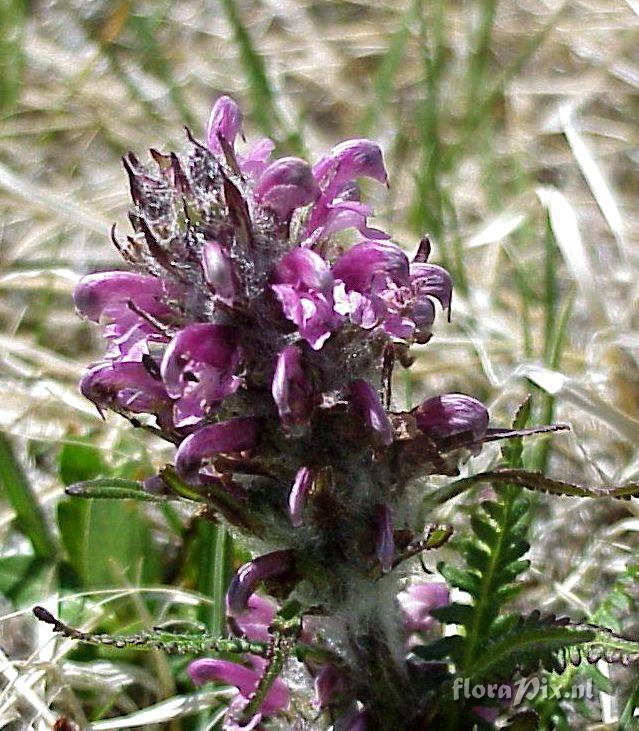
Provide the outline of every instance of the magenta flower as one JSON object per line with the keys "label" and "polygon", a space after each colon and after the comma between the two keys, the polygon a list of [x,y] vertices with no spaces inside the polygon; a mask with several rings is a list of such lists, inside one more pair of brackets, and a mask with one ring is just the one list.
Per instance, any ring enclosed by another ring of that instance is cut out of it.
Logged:
{"label": "magenta flower", "polygon": [[469,396],[453,393],[430,398],[424,401],[415,411],[417,425],[422,432],[436,439],[440,439],[463,433],[469,433],[473,440],[479,440],[486,432],[489,421],[488,412],[483,404],[477,400]]}
{"label": "magenta flower", "polygon": [[275,616],[277,608],[275,604],[269,600],[253,592],[248,599],[247,604],[247,608],[245,612],[234,618],[234,625],[245,637],[252,641],[261,642],[267,642],[270,636],[269,632],[269,628]]}
{"label": "magenta flower", "polygon": [[237,280],[230,257],[221,245],[215,241],[207,241],[202,248],[202,266],[205,280],[218,298],[226,304],[232,305],[237,289]]}
{"label": "magenta flower", "polygon": [[425,632],[429,630],[435,625],[436,621],[429,613],[434,609],[447,605],[450,601],[449,587],[444,582],[422,582],[413,584],[401,592],[397,596],[401,611],[403,615],[405,627],[409,632]]}
{"label": "magenta flower", "polygon": [[324,193],[328,190],[337,191],[358,177],[368,177],[386,185],[388,179],[381,150],[377,144],[366,139],[354,139],[345,141],[337,145],[317,161],[313,167],[313,173]]}
{"label": "magenta flower", "polygon": [[302,338],[306,340],[314,350],[319,350],[330,336],[333,330],[339,325],[340,319],[333,309],[333,277],[325,261],[317,254],[310,250],[297,247],[283,257],[274,268],[271,278],[271,288],[281,305],[285,317],[295,323]]}
{"label": "magenta flower", "polygon": [[201,468],[205,461],[219,454],[236,453],[256,447],[258,437],[256,420],[249,417],[229,420],[203,427],[193,433],[183,441],[177,451],[175,463],[177,471],[186,480],[191,481],[197,479]]}
{"label": "magenta flower", "polygon": [[219,140],[223,140],[232,148],[236,138],[241,129],[242,121],[242,115],[238,106],[234,100],[227,96],[221,96],[214,104],[211,112],[207,128],[207,145],[210,151],[217,154],[222,154],[222,146]]}
{"label": "magenta flower", "polygon": [[[229,724],[237,723],[237,715],[247,703],[252,693],[256,690],[264,668],[264,661],[260,658],[250,656],[250,660],[256,669],[250,668],[228,660],[207,658],[194,661],[188,667],[189,674],[194,683],[198,685],[209,682],[218,682],[229,685],[235,686],[238,690],[239,697],[232,703],[229,709],[228,723],[225,723],[225,728],[234,728]],[[288,687],[281,679],[277,678],[267,692],[257,715],[249,721],[249,725],[235,728],[256,728],[262,718],[272,716],[288,709],[290,702],[290,693]]]}
{"label": "magenta flower", "polygon": [[266,168],[260,177],[254,192],[255,198],[260,204],[271,209],[283,219],[288,219],[293,211],[314,201],[320,193],[319,188],[308,163],[300,159],[292,157],[287,157],[275,161]]}
{"label": "magenta flower", "polygon": [[228,326],[204,323],[198,323],[186,327],[174,337],[165,352],[161,367],[161,373],[169,395],[176,400],[175,409],[175,423],[177,427],[189,426],[198,423],[226,397],[236,392],[240,385],[240,378],[234,374],[241,359],[241,350],[237,342],[235,331]]}
{"label": "magenta flower", "polygon": [[113,348],[110,354],[115,357],[124,356],[131,360],[140,360],[142,355],[149,353],[149,342],[166,342],[166,336],[160,325],[174,321],[173,311],[165,301],[177,293],[177,289],[156,277],[121,271],[113,271],[87,275],[80,280],[74,292],[74,302],[79,313],[88,320],[104,324],[104,337],[112,343]]}
{"label": "magenta flower", "polygon": [[292,570],[294,563],[292,551],[286,550],[279,550],[258,557],[244,564],[236,573],[229,587],[226,597],[227,614],[232,617],[238,617],[247,610],[249,599],[257,587],[261,582],[288,574]]}
{"label": "magenta flower", "polygon": [[135,413],[149,413],[160,417],[164,424],[170,424],[171,402],[162,381],[154,377],[143,362],[133,361],[116,361],[96,365],[83,374],[80,384],[80,389],[83,395],[94,403],[100,411],[104,408]]}

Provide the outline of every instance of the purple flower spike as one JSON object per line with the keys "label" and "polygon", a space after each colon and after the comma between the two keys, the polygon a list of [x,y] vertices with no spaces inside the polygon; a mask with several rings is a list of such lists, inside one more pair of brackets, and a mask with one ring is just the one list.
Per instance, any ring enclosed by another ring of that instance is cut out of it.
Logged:
{"label": "purple flower spike", "polygon": [[219,154],[223,151],[220,142],[220,138],[224,139],[232,148],[236,138],[241,128],[242,122],[242,115],[238,106],[234,100],[227,96],[221,96],[215,103],[212,109],[207,127],[207,145],[210,151]]}
{"label": "purple flower spike", "polygon": [[288,346],[279,354],[272,383],[272,394],[278,409],[282,424],[287,427],[300,426],[308,424],[315,404],[315,398],[312,387],[304,372],[302,365],[302,355],[300,349],[295,346]]}
{"label": "purple flower spike", "polygon": [[231,304],[236,293],[236,281],[232,264],[228,255],[221,245],[217,242],[213,241],[207,241],[202,248],[202,266],[205,279],[213,291],[221,300],[227,304]]}
{"label": "purple flower spike", "polygon": [[337,189],[358,177],[368,177],[386,184],[388,179],[380,146],[368,139],[354,139],[344,141],[333,148],[313,166],[313,173],[323,190],[330,186],[331,191]]}
{"label": "purple flower spike", "polygon": [[161,367],[161,373],[169,395],[177,401],[175,407],[175,424],[179,427],[196,424],[205,416],[208,410],[217,406],[221,400],[237,391],[241,381],[234,373],[241,359],[241,350],[237,344],[235,331],[229,326],[204,323],[196,323],[185,328],[173,338],[165,352]]}
{"label": "purple flower spike", "polygon": [[249,599],[258,585],[263,581],[281,576],[291,571],[293,567],[293,553],[289,550],[278,550],[258,557],[244,564],[236,573],[229,587],[226,597],[227,614],[232,617],[238,617],[247,610]]}
{"label": "purple flower spike", "polygon": [[297,472],[293,486],[289,494],[288,501],[289,514],[293,525],[298,528],[303,522],[302,515],[308,493],[312,486],[313,482],[313,474],[309,468],[305,467],[301,467]]}
{"label": "purple flower spike", "polygon": [[89,369],[81,378],[80,389],[83,395],[94,403],[98,408],[107,407],[137,413],[149,413],[159,415],[170,410],[170,401],[163,383],[152,376],[142,362],[134,361],[116,361],[112,363],[100,364]]}
{"label": "purple flower spike", "polygon": [[319,350],[330,336],[333,329],[337,327],[342,319],[333,311],[333,277],[325,261],[316,253],[308,249],[297,247],[284,256],[275,267],[271,277],[271,288],[281,304],[285,317],[296,324],[300,334],[314,350]]}
{"label": "purple flower spike", "polygon": [[418,428],[426,434],[435,438],[445,438],[459,433],[470,432],[474,439],[480,439],[486,432],[489,421],[488,411],[482,403],[472,397],[461,394],[454,393],[433,397],[426,400],[416,409],[415,414]]}
{"label": "purple flower spike", "polygon": [[449,586],[442,582],[422,582],[410,586],[398,594],[397,598],[403,615],[406,629],[410,632],[424,632],[430,629],[436,621],[430,614],[431,610],[448,604],[450,600]]}
{"label": "purple flower spike", "polygon": [[274,603],[255,593],[249,597],[247,604],[247,611],[235,620],[235,624],[243,634],[247,638],[252,641],[262,642],[266,642],[270,639],[269,628],[275,615],[277,607]]}
{"label": "purple flower spike", "polygon": [[295,209],[306,205],[314,201],[320,194],[319,187],[314,177],[310,166],[303,160],[292,157],[286,157],[275,161],[266,168],[259,179],[255,191],[255,198],[262,205],[271,209],[282,218],[287,219]]}
{"label": "purple flower spike", "polygon": [[350,383],[349,392],[351,405],[366,423],[375,433],[378,439],[383,445],[388,446],[393,442],[393,432],[390,420],[386,413],[375,388],[365,379],[359,379]]}
{"label": "purple flower spike", "polygon": [[[194,683],[198,685],[214,681],[235,686],[243,698],[247,700],[256,689],[261,676],[258,671],[227,660],[206,658],[192,662],[188,667],[188,672]],[[260,710],[261,714],[265,716],[273,715],[289,707],[290,695],[288,688],[282,680],[277,678],[267,693]]]}
{"label": "purple flower spike", "polygon": [[397,285],[409,285],[409,262],[407,257],[400,247],[391,242],[375,241],[364,241],[356,244],[338,258],[332,270],[335,279],[343,281],[347,290],[353,290],[363,293],[380,290],[386,286],[388,278]]}
{"label": "purple flower spike", "polygon": [[180,445],[177,451],[175,463],[178,473],[186,480],[193,480],[197,478],[200,469],[206,460],[218,454],[225,453],[237,453],[254,447],[257,443],[257,425],[255,419],[247,417],[232,419],[203,427],[186,438]]}
{"label": "purple flower spike", "polygon": [[391,508],[387,505],[379,505],[377,512],[377,525],[376,554],[383,573],[387,573],[391,570],[395,554],[395,547],[393,530],[392,513]]}

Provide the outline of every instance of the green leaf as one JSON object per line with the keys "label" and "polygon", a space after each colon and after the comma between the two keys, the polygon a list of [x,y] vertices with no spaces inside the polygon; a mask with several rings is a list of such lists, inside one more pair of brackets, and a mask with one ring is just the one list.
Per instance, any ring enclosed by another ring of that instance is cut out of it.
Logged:
{"label": "green leaf", "polygon": [[144,492],[140,482],[121,478],[114,478],[105,477],[76,483],[66,488],[65,493],[70,496],[91,499],[113,499],[117,500],[130,499],[145,502],[166,502],[168,497]]}
{"label": "green leaf", "polygon": [[469,571],[441,563],[436,567],[448,583],[475,596],[480,592],[480,579],[478,575]]}
{"label": "green leaf", "polygon": [[[93,588],[117,585],[121,585],[123,580],[146,584],[159,580],[162,555],[153,542],[151,528],[140,504],[131,500],[80,500],[73,498],[61,502],[58,506],[58,524],[69,563],[84,586]],[[87,484],[96,479],[125,489],[120,479],[108,477],[97,478],[109,470],[95,445],[85,444],[66,444],[60,455],[60,476],[65,484]]]}
{"label": "green leaf", "polygon": [[472,621],[473,611],[473,607],[469,605],[458,603],[453,603],[445,606],[436,608],[431,610],[430,614],[439,621],[448,624],[464,625],[468,624]]}
{"label": "green leaf", "polygon": [[0,484],[7,499],[15,511],[17,527],[30,541],[35,555],[41,558],[52,559],[58,555],[58,546],[48,521],[43,512],[36,496],[19,461],[14,454],[11,443],[6,435],[0,431]]}

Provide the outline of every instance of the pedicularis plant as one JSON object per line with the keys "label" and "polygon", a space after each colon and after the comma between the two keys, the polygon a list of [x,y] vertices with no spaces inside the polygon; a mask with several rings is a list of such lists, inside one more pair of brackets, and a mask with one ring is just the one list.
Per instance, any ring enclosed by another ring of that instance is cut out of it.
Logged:
{"label": "pedicularis plant", "polygon": [[[637,485],[598,491],[565,483],[522,469],[522,436],[559,427],[526,428],[529,408],[524,404],[512,429],[490,428],[487,408],[470,396],[455,393],[433,396],[406,413],[391,410],[390,382],[395,363],[410,368],[409,345],[428,342],[438,307],[450,315],[452,284],[447,272],[429,260],[430,242],[423,238],[411,260],[385,233],[368,225],[371,208],[360,201],[358,178],[388,182],[381,149],[364,138],[340,143],[312,165],[291,156],[270,161],[273,144],[266,138],[247,148],[236,146],[242,115],[233,100],[222,96],[213,107],[204,145],[189,135],[191,149],[184,158],[152,150],[153,168],[130,153],[124,160],[134,204],[130,217],[134,232],[124,245],[112,236],[129,269],[92,274],[81,279],[74,296],[80,315],[101,325],[108,347],[104,361],[90,367],[81,380],[81,392],[102,411],[112,410],[176,446],[175,461],[141,486],[95,482],[70,489],[77,496],[202,502],[202,518],[223,521],[235,534],[247,536],[260,553],[238,570],[226,592],[227,636],[154,632],[130,637],[91,635],[72,629],[39,607],[34,611],[56,630],[84,641],[222,656],[197,659],[188,668],[194,683],[221,682],[238,688],[225,718],[225,729],[295,727],[291,685],[299,689],[301,672],[314,687],[319,728],[362,729],[491,728],[500,712],[527,722],[529,711],[509,708],[495,699],[454,697],[461,678],[474,684],[504,681],[598,659],[626,662],[639,657],[639,644],[599,627],[532,613],[524,616],[502,609],[518,590],[517,578],[525,569],[527,506],[522,487],[570,495],[626,497],[637,493]],[[446,582],[411,579],[417,557],[446,543],[452,528],[428,522],[433,509],[482,480],[494,489],[473,513],[467,535],[456,541],[462,562],[438,567]],[[480,451],[484,442],[508,438],[501,467],[455,481],[459,459]],[[428,482],[432,474],[453,478],[442,487]],[[449,586],[460,590],[452,602]],[[353,245],[344,245],[347,228]]]}

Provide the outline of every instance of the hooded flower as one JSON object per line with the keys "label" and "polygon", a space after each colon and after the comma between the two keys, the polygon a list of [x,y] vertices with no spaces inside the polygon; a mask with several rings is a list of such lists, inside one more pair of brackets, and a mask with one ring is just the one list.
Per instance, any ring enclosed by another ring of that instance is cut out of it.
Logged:
{"label": "hooded flower", "polygon": [[418,428],[427,435],[437,439],[445,438],[458,434],[467,433],[475,440],[479,440],[486,432],[489,421],[488,412],[483,404],[472,397],[461,394],[452,393],[438,396],[427,399],[414,411]]}
{"label": "hooded flower", "polygon": [[295,209],[307,205],[317,198],[320,192],[309,165],[303,160],[292,157],[286,157],[275,161],[266,168],[260,177],[254,192],[255,199],[262,205],[271,209],[283,219],[288,219]]}
{"label": "hooded flower", "polygon": [[391,422],[380,400],[377,392],[369,382],[364,379],[358,379],[349,385],[349,399],[352,407],[374,434],[378,442],[388,447],[393,442],[393,434]]}
{"label": "hooded flower", "polygon": [[288,498],[288,506],[291,523],[298,528],[303,522],[303,512],[308,494],[312,487],[313,483],[313,474],[309,468],[304,466],[299,469],[296,476]]}
{"label": "hooded flower", "polygon": [[255,419],[247,417],[220,422],[201,428],[190,435],[181,443],[176,455],[175,465],[178,472],[186,481],[198,480],[201,467],[205,461],[219,454],[236,453],[253,448],[257,443],[257,424]]}
{"label": "hooded flower", "polygon": [[204,323],[196,323],[185,328],[173,338],[165,352],[161,367],[162,377],[170,396],[176,400],[175,409],[175,424],[179,427],[196,424],[210,411],[218,406],[223,399],[237,391],[241,380],[234,373],[241,359],[241,350],[237,343],[235,331],[228,326]]}
{"label": "hooded flower", "polygon": [[257,587],[261,582],[288,574],[292,570],[294,563],[292,551],[286,550],[279,550],[258,557],[244,564],[236,573],[228,589],[226,598],[227,614],[232,617],[237,617],[247,611],[249,599]]}
{"label": "hooded flower", "polygon": [[116,361],[99,364],[87,370],[80,381],[80,389],[83,395],[94,403],[99,409],[106,408],[134,413],[150,413],[162,418],[165,423],[169,421],[170,401],[164,384],[150,373],[148,368],[143,362],[133,361]]}
{"label": "hooded flower", "polygon": [[149,351],[148,343],[152,341],[163,342],[167,340],[160,324],[173,318],[173,312],[166,302],[167,298],[176,293],[176,289],[158,278],[131,272],[113,271],[87,275],[80,280],[74,292],[74,302],[79,313],[87,319],[104,325],[104,337],[112,343],[111,356],[118,357],[123,356],[130,360],[138,360]]}

